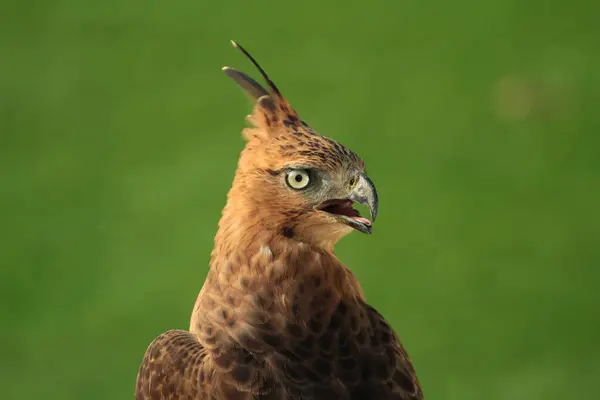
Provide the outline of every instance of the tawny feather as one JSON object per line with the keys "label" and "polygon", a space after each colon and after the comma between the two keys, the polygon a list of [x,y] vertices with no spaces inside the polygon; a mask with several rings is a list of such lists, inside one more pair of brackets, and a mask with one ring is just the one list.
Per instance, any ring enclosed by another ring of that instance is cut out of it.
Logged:
{"label": "tawny feather", "polygon": [[[255,126],[244,131],[247,143],[241,155],[216,236],[208,274],[192,312],[189,331],[171,330],[158,337],[147,349],[137,378],[136,395],[137,400],[180,399],[260,399],[282,400],[308,399],[421,400],[423,396],[412,365],[395,332],[381,315],[366,303],[361,287],[351,271],[332,252],[336,242],[355,228],[370,233],[370,222],[344,206],[352,199],[365,199],[376,213],[377,196],[371,181],[364,177],[360,192],[357,179],[364,175],[364,163],[356,154],[337,142],[316,133],[296,114],[264,71],[246,50],[234,43],[259,69],[271,92],[243,73],[229,68],[224,69],[257,103],[249,119]],[[304,192],[285,185],[289,170],[310,170],[315,183]],[[338,208],[321,208],[334,203]]]}

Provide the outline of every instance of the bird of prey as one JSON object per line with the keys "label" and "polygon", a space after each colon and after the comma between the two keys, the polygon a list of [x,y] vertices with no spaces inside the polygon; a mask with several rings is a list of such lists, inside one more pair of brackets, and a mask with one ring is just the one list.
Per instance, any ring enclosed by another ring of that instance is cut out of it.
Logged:
{"label": "bird of prey", "polygon": [[303,121],[252,56],[237,43],[232,42],[258,69],[267,84],[268,90],[246,74],[228,67],[222,68],[254,101],[254,110],[247,118],[252,126],[242,130],[246,143],[219,223],[207,276],[193,309],[189,331],[170,330],[156,338],[147,349],[137,376],[136,400],[203,399],[323,400],[344,399],[353,400],[424,399],[411,362],[397,335],[382,315],[365,301],[362,289],[354,275],[334,254],[334,245],[353,230],[372,233],[372,222],[352,207],[354,203],[367,204],[374,222],[378,208],[378,197],[374,184],[367,175],[361,158],[342,144],[319,134]]}

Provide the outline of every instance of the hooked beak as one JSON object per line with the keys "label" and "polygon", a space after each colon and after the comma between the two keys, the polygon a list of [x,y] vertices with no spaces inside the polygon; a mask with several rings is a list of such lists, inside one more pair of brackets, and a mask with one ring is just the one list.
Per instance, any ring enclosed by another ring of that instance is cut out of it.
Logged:
{"label": "hooked beak", "polygon": [[350,199],[355,202],[368,206],[373,223],[376,218],[378,211],[378,195],[375,187],[373,183],[369,177],[366,174],[362,173],[359,175],[359,179],[352,192],[350,196]]}
{"label": "hooked beak", "polygon": [[[372,233],[372,222],[375,221],[378,211],[378,197],[376,189],[373,183],[366,174],[362,173],[347,199],[334,200],[330,200],[320,204],[316,209],[327,212],[337,217],[342,222],[363,233]],[[366,218],[362,217],[359,212],[352,207],[354,202],[368,206],[370,213],[372,221]]]}

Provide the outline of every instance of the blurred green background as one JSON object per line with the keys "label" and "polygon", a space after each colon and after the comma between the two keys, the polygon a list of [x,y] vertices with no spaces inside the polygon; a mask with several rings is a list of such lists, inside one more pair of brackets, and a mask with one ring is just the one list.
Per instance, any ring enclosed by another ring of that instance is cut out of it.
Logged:
{"label": "blurred green background", "polygon": [[391,320],[412,356],[428,399],[596,399],[600,364],[600,117],[597,110],[600,103],[600,7],[592,1],[390,1],[214,2],[192,1],[3,1],[0,6],[0,272],[1,320],[0,385],[3,399],[132,399],[137,369],[149,341],[168,328],[187,328],[192,306],[205,276],[214,234],[243,143],[240,132],[251,106],[239,89],[219,69],[226,64],[257,75],[250,63],[228,43],[235,38],[255,55],[303,117],[320,132],[344,143],[364,157],[382,198],[374,235],[352,234],[337,247],[340,257],[358,274],[370,302]]}

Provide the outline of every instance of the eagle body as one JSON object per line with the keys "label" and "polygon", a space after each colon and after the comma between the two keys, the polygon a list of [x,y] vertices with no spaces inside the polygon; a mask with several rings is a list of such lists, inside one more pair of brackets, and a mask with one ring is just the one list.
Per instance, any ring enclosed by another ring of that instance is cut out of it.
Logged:
{"label": "eagle body", "polygon": [[[203,400],[241,399],[297,400],[368,399],[423,399],[422,391],[410,360],[393,329],[375,309],[366,303],[361,287],[351,271],[337,258],[333,250],[335,243],[353,230],[371,233],[371,222],[351,207],[353,201],[368,204],[374,220],[378,202],[374,186],[364,172],[364,163],[357,155],[339,143],[318,134],[302,121],[262,69],[258,67],[271,88],[269,92],[245,74],[231,69],[225,70],[257,103],[249,119],[255,127],[244,130],[247,143],[240,157],[237,170],[219,226],[208,274],[193,309],[189,331],[171,330],[154,339],[145,353],[137,378],[136,400],[178,399]],[[257,65],[253,58],[236,44]]]}

